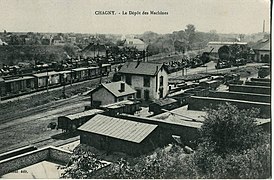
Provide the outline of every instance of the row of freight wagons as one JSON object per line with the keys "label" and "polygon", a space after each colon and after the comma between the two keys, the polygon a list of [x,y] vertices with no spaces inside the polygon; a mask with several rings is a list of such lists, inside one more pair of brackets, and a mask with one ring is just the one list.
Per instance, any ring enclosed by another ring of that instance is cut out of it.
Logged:
{"label": "row of freight wagons", "polygon": [[37,90],[63,85],[77,82],[94,78],[98,77],[102,75],[108,75],[108,74],[111,70],[111,65],[109,64],[103,64],[101,69],[101,71],[99,67],[89,67],[79,68],[73,69],[69,71],[58,71],[60,72],[53,71],[38,73],[27,76],[17,77],[13,79],[8,79],[0,78],[0,96],[3,97],[8,97],[16,94],[20,94],[26,92],[31,92]]}

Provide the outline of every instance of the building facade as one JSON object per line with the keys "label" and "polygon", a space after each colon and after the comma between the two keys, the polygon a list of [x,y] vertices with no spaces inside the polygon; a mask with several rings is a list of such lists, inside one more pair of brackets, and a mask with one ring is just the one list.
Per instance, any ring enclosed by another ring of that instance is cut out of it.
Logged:
{"label": "building facade", "polygon": [[264,39],[260,41],[254,46],[252,48],[255,53],[255,61],[257,62],[261,62],[270,63],[270,40],[268,39]]}
{"label": "building facade", "polygon": [[119,74],[120,72],[121,76],[122,81],[124,81],[134,89],[136,90],[136,98],[139,99],[146,100],[144,101],[165,98],[168,93],[168,75],[166,70],[163,65],[163,64],[156,63],[134,62],[128,62],[120,69]]}

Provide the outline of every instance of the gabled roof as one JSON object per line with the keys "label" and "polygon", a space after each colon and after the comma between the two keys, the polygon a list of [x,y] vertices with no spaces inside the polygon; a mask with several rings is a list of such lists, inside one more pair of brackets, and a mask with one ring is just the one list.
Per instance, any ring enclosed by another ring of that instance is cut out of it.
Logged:
{"label": "gabled roof", "polygon": [[155,125],[144,123],[136,122],[128,120],[113,117],[102,115],[97,115],[90,120],[80,127],[77,129],[79,130],[110,137],[136,143],[140,143],[159,125]]}
{"label": "gabled roof", "polygon": [[259,50],[270,51],[270,43],[269,39],[264,39],[260,41],[259,42],[251,48],[254,50]]}
{"label": "gabled roof", "polygon": [[[138,39],[126,39],[126,43],[129,44],[134,45],[142,45],[140,44],[144,45],[145,44],[142,40]],[[132,43],[133,44],[131,44],[131,43]]]}
{"label": "gabled roof", "polygon": [[158,72],[163,66],[163,64],[157,63],[139,62],[126,62],[121,68],[119,71],[119,73],[132,74],[143,75],[156,76],[156,75]]}
{"label": "gabled roof", "polygon": [[[102,88],[105,88],[106,89],[112,94],[116,97],[119,97],[132,94],[136,93],[136,91],[129,86],[129,85],[122,81],[118,81],[118,82],[105,83],[101,84],[102,85],[92,91],[92,93],[93,93],[98,90]],[[121,84],[124,83],[125,85],[125,90],[121,92],[120,90],[121,88]]]}

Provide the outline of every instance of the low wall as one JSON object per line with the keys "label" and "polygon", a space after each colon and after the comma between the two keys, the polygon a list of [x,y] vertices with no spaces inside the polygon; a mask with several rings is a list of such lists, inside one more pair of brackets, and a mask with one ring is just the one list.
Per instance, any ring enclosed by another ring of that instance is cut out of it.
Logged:
{"label": "low wall", "polygon": [[267,82],[271,82],[271,79],[265,78],[251,78],[251,81],[256,81]]}
{"label": "low wall", "polygon": [[49,147],[49,159],[55,161],[62,163],[66,163],[69,162],[70,158],[72,154],[73,153],[62,149],[60,149],[55,147],[51,147],[50,149]]}
{"label": "low wall", "polygon": [[229,85],[229,91],[238,92],[250,93],[261,94],[266,94],[270,95],[271,91],[271,88],[269,87],[257,86],[241,85]]}
{"label": "low wall", "polygon": [[48,148],[44,148],[42,149],[37,150],[27,153],[23,154],[10,158],[0,161],[0,174],[1,176],[5,174],[9,173],[22,168],[32,165],[45,160],[47,159],[49,155],[49,151]]}
{"label": "low wall", "polygon": [[245,84],[247,85],[256,86],[260,86],[271,87],[271,83],[269,82],[255,81],[246,81]]}
{"label": "low wall", "polygon": [[64,163],[68,162],[71,152],[66,151],[55,147],[50,146],[48,147],[42,148],[37,150],[26,153],[16,156],[0,161],[0,176],[14,171],[40,162],[45,160],[49,160],[57,161],[63,163]]}
{"label": "low wall", "polygon": [[219,98],[230,99],[240,100],[249,101],[259,102],[270,103],[271,101],[271,97],[270,95],[260,94],[245,93],[239,92],[224,92],[216,91],[212,91],[209,93],[209,97]]}
{"label": "low wall", "polygon": [[247,109],[256,108],[260,109],[260,117],[268,118],[270,117],[271,107],[270,103],[253,102],[247,101],[236,100],[230,99],[216,98],[208,97],[204,97],[192,96],[189,103],[188,108],[190,110],[197,110],[201,111],[205,109],[206,108],[215,108],[217,105],[227,103],[232,103],[230,104],[235,105],[240,109]]}

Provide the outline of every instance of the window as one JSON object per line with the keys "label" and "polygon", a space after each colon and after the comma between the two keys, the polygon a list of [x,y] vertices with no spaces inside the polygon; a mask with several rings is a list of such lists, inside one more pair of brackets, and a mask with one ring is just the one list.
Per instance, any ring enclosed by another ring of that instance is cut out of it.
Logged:
{"label": "window", "polygon": [[137,91],[136,96],[137,98],[141,98],[141,90],[140,89],[136,89],[136,93]]}
{"label": "window", "polygon": [[160,79],[160,86],[163,86],[163,76],[161,76]]}
{"label": "window", "polygon": [[132,85],[132,80],[131,75],[126,75],[125,78],[126,78],[126,82],[128,85]]}
{"label": "window", "polygon": [[125,99],[122,97],[117,100],[119,101],[123,101]]}
{"label": "window", "polygon": [[144,87],[150,87],[150,77],[148,76],[144,76],[144,80],[143,78],[144,83]]}
{"label": "window", "polygon": [[127,99],[133,99],[133,95],[129,95]]}

